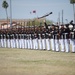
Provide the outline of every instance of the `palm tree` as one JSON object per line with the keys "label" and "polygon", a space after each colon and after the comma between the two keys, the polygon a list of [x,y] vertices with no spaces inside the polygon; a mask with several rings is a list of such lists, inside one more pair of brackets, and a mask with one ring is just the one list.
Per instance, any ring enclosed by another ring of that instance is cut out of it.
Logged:
{"label": "palm tree", "polygon": [[8,23],[8,16],[7,9],[9,5],[8,4],[6,1],[7,0],[4,0],[2,4],[2,7],[5,9],[7,18],[7,25]]}
{"label": "palm tree", "polygon": [[74,24],[75,22],[75,10],[74,3],[75,5],[75,0],[70,0],[70,3],[73,4],[73,8],[74,16]]}

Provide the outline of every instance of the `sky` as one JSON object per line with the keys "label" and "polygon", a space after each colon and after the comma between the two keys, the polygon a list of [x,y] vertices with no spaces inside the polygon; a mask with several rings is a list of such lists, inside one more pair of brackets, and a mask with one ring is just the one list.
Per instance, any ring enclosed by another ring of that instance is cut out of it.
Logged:
{"label": "sky", "polygon": [[[71,22],[69,21],[73,20],[73,6],[74,5],[70,4],[70,0],[11,0],[12,12],[12,19],[31,19],[35,18],[40,17],[50,12],[52,12],[54,13],[45,18],[51,20],[55,22],[58,22],[59,14],[60,12],[60,22],[62,22],[62,9],[63,11],[63,19],[64,23]],[[2,8],[2,3],[4,0],[0,0],[0,19],[6,19],[6,15],[5,10],[6,9]],[[8,2],[9,6],[7,10],[8,12],[8,16],[10,19],[10,0],[6,0]],[[29,13],[33,11],[36,10],[36,13]]]}

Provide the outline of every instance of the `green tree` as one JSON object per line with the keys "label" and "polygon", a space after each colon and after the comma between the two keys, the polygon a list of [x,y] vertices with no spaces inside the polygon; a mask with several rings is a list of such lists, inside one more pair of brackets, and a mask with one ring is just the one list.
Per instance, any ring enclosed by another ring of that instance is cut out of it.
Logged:
{"label": "green tree", "polygon": [[75,5],[75,0],[70,0],[70,3],[73,4],[73,8],[74,18],[74,24],[75,22],[75,10],[74,3]]}
{"label": "green tree", "polygon": [[9,5],[8,4],[6,1],[7,0],[4,0],[2,4],[2,7],[5,9],[7,18],[7,25],[8,23],[8,16],[7,9]]}

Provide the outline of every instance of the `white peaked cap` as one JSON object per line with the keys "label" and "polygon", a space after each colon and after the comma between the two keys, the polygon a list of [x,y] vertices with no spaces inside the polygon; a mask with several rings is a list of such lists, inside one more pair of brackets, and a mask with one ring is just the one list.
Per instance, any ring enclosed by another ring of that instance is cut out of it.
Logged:
{"label": "white peaked cap", "polygon": [[73,30],[74,32],[75,30],[75,29]]}
{"label": "white peaked cap", "polygon": [[69,28],[73,28],[73,24],[72,26],[70,23]]}
{"label": "white peaked cap", "polygon": [[59,29],[61,29],[61,26],[59,26]]}
{"label": "white peaked cap", "polygon": [[43,22],[46,22],[46,20],[43,20]]}
{"label": "white peaked cap", "polygon": [[49,30],[51,27],[52,26],[48,26]]}
{"label": "white peaked cap", "polygon": [[63,27],[66,28],[66,26]]}

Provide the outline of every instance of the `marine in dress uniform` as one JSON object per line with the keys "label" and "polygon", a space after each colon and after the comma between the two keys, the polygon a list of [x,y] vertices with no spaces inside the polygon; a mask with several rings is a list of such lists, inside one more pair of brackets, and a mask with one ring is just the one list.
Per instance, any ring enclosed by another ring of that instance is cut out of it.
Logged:
{"label": "marine in dress uniform", "polygon": [[69,25],[70,33],[70,43],[72,51],[73,52],[75,52],[75,36],[74,25],[72,24]]}
{"label": "marine in dress uniform", "polygon": [[19,48],[22,48],[21,36],[20,32],[19,35]]}
{"label": "marine in dress uniform", "polygon": [[38,34],[38,41],[39,49],[42,50],[42,40],[41,35],[42,35],[40,31]]}
{"label": "marine in dress uniform", "polygon": [[70,32],[68,26],[65,25],[64,29],[65,27],[65,34],[64,32],[65,40],[64,38],[65,48],[65,52],[70,52],[69,41],[69,34]]}
{"label": "marine in dress uniform", "polygon": [[14,48],[16,48],[16,33],[13,33],[13,38],[14,44]]}
{"label": "marine in dress uniform", "polygon": [[13,38],[12,34],[10,35],[11,39],[10,42],[11,44],[11,48],[13,48],[13,40],[12,42]]}
{"label": "marine in dress uniform", "polygon": [[50,29],[51,37],[51,47],[52,51],[55,51],[55,45],[54,34],[55,26],[53,24]]}
{"label": "marine in dress uniform", "polygon": [[2,46],[4,49],[4,32],[2,35]]}
{"label": "marine in dress uniform", "polygon": [[32,34],[31,33],[32,42],[33,50],[34,48],[34,30]]}
{"label": "marine in dress uniform", "polygon": [[1,47],[1,33],[0,35],[0,49]]}
{"label": "marine in dress uniform", "polygon": [[46,44],[45,33],[44,28],[42,31],[42,49],[45,50],[46,50]]}
{"label": "marine in dress uniform", "polygon": [[73,28],[74,34],[74,53],[75,51],[75,24],[74,26],[74,30]]}
{"label": "marine in dress uniform", "polygon": [[61,49],[62,52],[66,51],[64,52],[69,52],[70,51],[69,44],[69,28],[65,26],[67,25],[61,25],[60,32],[59,30],[60,35],[60,39]]}
{"label": "marine in dress uniform", "polygon": [[13,42],[13,48],[15,48],[15,38],[14,34],[12,34],[13,40],[12,38]]}
{"label": "marine in dress uniform", "polygon": [[42,47],[42,23],[40,23],[40,25],[38,29],[38,44],[39,50],[40,50],[44,49]]}
{"label": "marine in dress uniform", "polygon": [[0,34],[1,38],[0,42],[1,40],[1,47],[3,47],[3,38],[2,34]]}
{"label": "marine in dress uniform", "polygon": [[30,38],[29,40],[30,42],[30,49],[33,49],[32,37],[31,38],[32,34],[32,33],[29,34]]}
{"label": "marine in dress uniform", "polygon": [[55,49],[58,53],[59,49],[59,27],[57,26],[55,26],[54,34],[55,44]]}
{"label": "marine in dress uniform", "polygon": [[26,30],[26,36],[25,34],[26,38],[25,43],[27,50],[28,48],[28,34]]}
{"label": "marine in dress uniform", "polygon": [[65,30],[64,25],[61,25],[59,30],[60,40],[59,39],[60,45],[60,49],[63,53],[65,50],[65,48],[64,37],[65,39],[64,34]]}
{"label": "marine in dress uniform", "polygon": [[46,32],[46,36],[45,34],[46,38],[46,49],[49,50],[50,50],[50,44],[49,33]]}
{"label": "marine in dress uniform", "polygon": [[0,38],[1,46],[2,48],[3,46],[3,38],[2,33],[0,34],[1,40]]}
{"label": "marine in dress uniform", "polygon": [[29,49],[31,49],[31,35],[29,30],[28,36],[29,38],[28,39],[29,45]]}
{"label": "marine in dress uniform", "polygon": [[4,48],[6,48],[6,35],[4,33]]}
{"label": "marine in dress uniform", "polygon": [[38,49],[38,32],[36,30],[35,37],[36,49]]}
{"label": "marine in dress uniform", "polygon": [[29,48],[32,49],[33,49],[32,37],[32,32],[30,26],[30,21],[29,24],[28,31],[28,35],[29,39],[28,37],[29,41]]}
{"label": "marine in dress uniform", "polygon": [[27,34],[27,48],[30,49],[30,43],[29,38],[30,40],[29,32],[27,32],[26,36]]}
{"label": "marine in dress uniform", "polygon": [[24,50],[24,34],[22,32],[21,37],[21,45]]}
{"label": "marine in dress uniform", "polygon": [[34,33],[35,32],[31,31],[31,49],[35,49],[33,47],[34,45],[33,41],[34,37]]}
{"label": "marine in dress uniform", "polygon": [[34,32],[34,36],[33,43],[33,49],[38,49],[38,41],[37,34],[38,33]]}
{"label": "marine in dress uniform", "polygon": [[16,33],[14,33],[14,48],[17,48],[16,41],[17,37],[16,39]]}
{"label": "marine in dress uniform", "polygon": [[14,44],[13,46],[14,42],[13,38],[14,40],[14,36],[12,32],[11,34],[11,38],[12,42],[11,40],[12,46],[14,49]]}
{"label": "marine in dress uniform", "polygon": [[49,33],[49,29],[47,24],[45,23],[47,22],[44,22],[46,30],[45,32],[46,44],[46,49],[49,50],[50,50],[50,44]]}
{"label": "marine in dress uniform", "polygon": [[16,33],[16,48],[19,48],[19,42],[18,33]]}
{"label": "marine in dress uniform", "polygon": [[50,27],[48,33],[49,41],[50,47],[49,45],[51,51],[51,38]]}
{"label": "marine in dress uniform", "polygon": [[26,35],[24,31],[24,48],[26,48]]}
{"label": "marine in dress uniform", "polygon": [[11,38],[10,40],[10,34],[6,34],[7,44],[7,48],[11,48],[11,43],[10,42]]}

